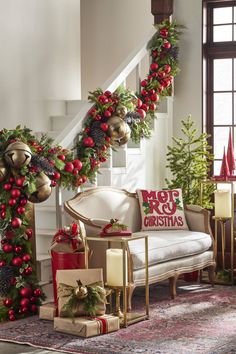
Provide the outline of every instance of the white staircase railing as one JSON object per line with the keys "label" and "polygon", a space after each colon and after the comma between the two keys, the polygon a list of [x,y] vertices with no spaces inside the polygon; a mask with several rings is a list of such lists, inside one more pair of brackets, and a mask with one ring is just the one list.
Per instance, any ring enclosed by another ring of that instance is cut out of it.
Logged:
{"label": "white staircase railing", "polygon": [[[155,32],[154,27],[143,43],[130,54],[111,76],[100,88],[104,91],[108,90],[113,92],[121,85],[126,83],[127,78],[133,70],[135,70],[136,82],[136,90],[139,91],[140,83],[141,63],[142,59],[146,56],[148,52],[147,45],[148,41],[151,39]],[[59,134],[55,139],[55,143],[59,144],[65,148],[70,147],[73,143],[77,135],[82,129],[83,121],[88,111],[92,107],[93,103],[87,102],[76,115],[71,121]]]}
{"label": "white staircase railing", "polygon": [[[140,46],[133,51],[115,71],[111,76],[100,88],[104,91],[108,90],[113,92],[121,85],[126,85],[126,81],[129,75],[134,71],[135,73],[135,78],[136,90],[138,93],[140,89],[141,73],[141,63],[144,58],[148,53],[147,44],[152,37],[155,33],[155,29],[153,28]],[[88,111],[92,106],[94,104],[87,101],[76,115],[70,122],[59,134],[55,139],[55,143],[67,148],[71,146],[75,140],[78,134],[82,129],[83,123]],[[61,189],[57,187],[56,192],[56,218],[57,228],[62,228],[62,212],[63,208],[61,194]]]}

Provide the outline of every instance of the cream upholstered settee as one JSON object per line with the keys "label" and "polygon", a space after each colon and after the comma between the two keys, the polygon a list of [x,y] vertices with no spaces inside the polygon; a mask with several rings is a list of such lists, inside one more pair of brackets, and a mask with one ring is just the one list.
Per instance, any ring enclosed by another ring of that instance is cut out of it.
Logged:
{"label": "cream upholstered settee", "polygon": [[[170,285],[171,295],[174,299],[176,292],[176,281],[179,275],[208,267],[209,280],[214,283],[215,260],[214,251],[214,242],[209,222],[209,212],[198,206],[185,206],[185,215],[189,230],[142,231],[142,234],[148,234],[149,266],[149,283],[152,284],[166,279],[170,279]],[[86,230],[86,234],[90,236],[97,236],[101,230],[101,227],[112,218],[116,218],[129,227],[135,234],[140,232],[141,226],[141,218],[138,199],[136,193],[130,193],[125,190],[118,189],[110,187],[95,187],[79,193],[72,199],[65,203],[65,210],[74,218],[83,222]],[[129,304],[131,304],[132,292],[136,286],[143,286],[145,282],[144,245],[143,239],[129,242],[130,269],[129,278],[131,285],[129,291]],[[89,264],[90,267],[101,267],[105,270],[105,250],[108,245],[104,242],[96,242],[92,241],[89,248],[93,251]]]}

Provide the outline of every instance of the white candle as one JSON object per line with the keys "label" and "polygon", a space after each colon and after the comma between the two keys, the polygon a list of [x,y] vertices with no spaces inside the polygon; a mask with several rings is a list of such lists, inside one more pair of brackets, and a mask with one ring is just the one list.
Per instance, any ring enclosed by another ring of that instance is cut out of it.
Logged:
{"label": "white candle", "polygon": [[228,190],[217,190],[214,192],[215,198],[215,216],[218,217],[223,217],[228,218],[226,217],[231,217],[232,213],[231,212],[231,192]]}
{"label": "white candle", "polygon": [[[121,249],[107,249],[106,254],[106,265],[107,283],[108,285],[113,286],[122,287],[123,285],[123,250]],[[125,250],[126,263],[126,267],[125,272],[126,270],[126,286],[128,282],[127,261],[127,253]]]}

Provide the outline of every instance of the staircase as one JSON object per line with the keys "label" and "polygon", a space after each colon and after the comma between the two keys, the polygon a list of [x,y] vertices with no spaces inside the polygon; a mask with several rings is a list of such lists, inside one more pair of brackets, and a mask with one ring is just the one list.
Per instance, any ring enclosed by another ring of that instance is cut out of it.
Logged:
{"label": "staircase", "polygon": [[[150,140],[142,140],[140,144],[135,144],[131,141],[126,145],[119,147],[114,150],[110,149],[110,156],[108,160],[102,164],[95,182],[93,186],[114,186],[126,189],[133,192],[138,186],[142,188],[162,188],[166,177],[165,162],[166,146],[171,143],[172,129],[172,112],[173,98],[169,96],[161,106],[154,122],[153,135]],[[38,275],[40,279],[47,297],[47,301],[51,301],[53,294],[51,280],[50,256],[48,251],[50,248],[51,240],[57,229],[71,222],[68,216],[64,214],[63,206],[63,202],[73,197],[75,192],[63,190],[63,192],[57,188],[53,190],[52,194],[48,200],[44,203],[35,205],[36,235],[37,263]],[[50,118],[51,131],[47,134],[55,139],[55,143],[57,143],[65,148],[72,147],[77,134],[81,131],[83,120],[92,104],[86,101],[61,101],[57,102],[51,102],[54,106],[52,110],[53,114]],[[135,74],[136,80],[134,90],[138,92],[141,74],[141,65],[143,60],[148,54],[146,44],[155,32],[154,29],[145,42],[128,57],[110,78],[106,81],[102,87],[103,90],[115,91],[115,89],[121,85],[125,85],[131,74]],[[92,185],[88,183],[81,188],[90,188]],[[154,175],[154,171],[158,176]]]}

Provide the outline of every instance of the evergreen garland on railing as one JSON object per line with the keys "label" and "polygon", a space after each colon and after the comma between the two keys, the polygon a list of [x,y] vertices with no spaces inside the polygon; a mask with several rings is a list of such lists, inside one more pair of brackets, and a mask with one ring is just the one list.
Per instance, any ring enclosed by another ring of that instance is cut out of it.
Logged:
{"label": "evergreen garland on railing", "polygon": [[152,122],[155,117],[159,102],[164,97],[169,96],[172,92],[172,88],[173,78],[179,73],[178,60],[178,42],[182,27],[174,22],[165,21],[155,26],[157,31],[151,40],[148,45],[152,59],[148,75],[145,79],[141,81],[140,93],[134,93],[127,89],[120,87],[113,93],[99,89],[90,93],[89,100],[95,104],[88,112],[84,125],[83,131],[79,134],[77,146],[76,146],[78,157],[83,164],[81,171],[81,175],[78,181],[78,185],[82,184],[88,179],[92,182],[102,162],[106,162],[108,155],[108,148],[125,144],[130,138],[137,143],[143,138],[148,138],[151,136]]}

